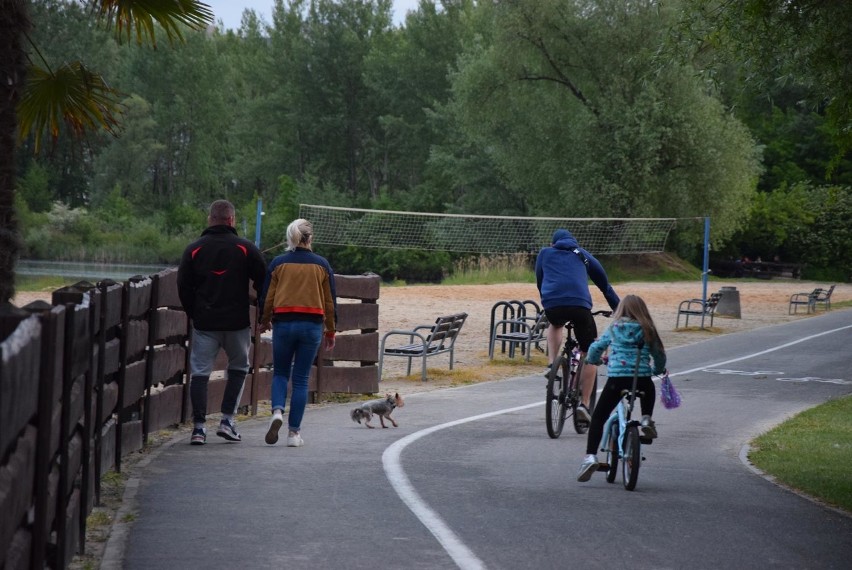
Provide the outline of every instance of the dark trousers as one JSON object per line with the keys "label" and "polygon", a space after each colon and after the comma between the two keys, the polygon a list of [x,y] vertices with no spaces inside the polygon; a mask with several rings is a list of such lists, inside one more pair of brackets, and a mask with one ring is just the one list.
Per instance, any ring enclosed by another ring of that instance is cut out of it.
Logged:
{"label": "dark trousers", "polygon": [[[241,397],[247,372],[240,370],[227,370],[227,381],[220,410],[222,413],[235,414]],[[198,375],[191,378],[190,389],[190,397],[193,410],[193,423],[204,423],[206,418],[207,410],[208,388],[209,376]]]}
{"label": "dark trousers", "polygon": [[[622,391],[631,389],[634,377],[609,377],[593,412],[587,440],[587,454],[596,454],[602,438],[604,424],[620,400]],[[637,384],[637,390],[641,406],[642,415],[652,415],[655,401],[655,387],[651,377],[638,377]]]}

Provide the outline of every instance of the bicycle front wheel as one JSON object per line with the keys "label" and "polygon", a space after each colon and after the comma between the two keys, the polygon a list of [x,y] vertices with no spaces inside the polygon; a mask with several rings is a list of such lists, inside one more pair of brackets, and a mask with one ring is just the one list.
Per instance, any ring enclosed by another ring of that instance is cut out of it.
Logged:
{"label": "bicycle front wheel", "polygon": [[619,457],[618,439],[619,437],[619,426],[617,422],[613,421],[610,426],[610,427],[606,449],[607,463],[609,464],[609,469],[606,475],[606,481],[609,483],[614,483],[618,471]]}
{"label": "bicycle front wheel", "polygon": [[546,406],[546,422],[547,432],[550,438],[554,439],[558,438],[561,434],[565,421],[566,414],[565,401],[564,395],[568,369],[566,356],[562,355],[558,358],[555,358],[548,375]]}
{"label": "bicycle front wheel", "polygon": [[638,476],[641,460],[641,454],[638,427],[634,425],[627,428],[624,439],[622,468],[623,482],[625,489],[630,491],[634,490],[638,480]]}

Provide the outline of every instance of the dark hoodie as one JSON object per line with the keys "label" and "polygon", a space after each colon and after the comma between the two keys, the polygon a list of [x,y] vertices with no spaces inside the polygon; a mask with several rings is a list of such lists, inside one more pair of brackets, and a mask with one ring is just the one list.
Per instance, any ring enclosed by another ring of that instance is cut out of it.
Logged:
{"label": "dark hoodie", "polygon": [[254,289],[259,293],[266,275],[266,264],[261,253],[253,242],[238,236],[235,228],[225,225],[214,225],[205,229],[200,238],[188,246],[184,252],[179,266],[177,280],[180,301],[197,330],[210,331],[232,331],[250,327],[250,313],[249,282],[253,282]]}
{"label": "dark hoodie", "polygon": [[537,257],[535,270],[538,289],[540,293],[543,309],[567,306],[578,306],[592,309],[592,300],[588,284],[590,278],[601,291],[612,310],[616,309],[620,299],[609,283],[604,269],[597,259],[579,246],[578,242],[568,230],[560,229],[553,234],[553,245],[542,249]]}

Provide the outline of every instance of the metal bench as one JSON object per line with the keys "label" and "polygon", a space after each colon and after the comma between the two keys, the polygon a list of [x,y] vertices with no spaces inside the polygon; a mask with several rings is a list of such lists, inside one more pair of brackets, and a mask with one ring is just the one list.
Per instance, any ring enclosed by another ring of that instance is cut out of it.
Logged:
{"label": "metal bench", "polygon": [[514,358],[516,347],[520,347],[522,352],[526,357],[526,361],[530,362],[533,345],[537,346],[542,342],[546,341],[546,332],[549,324],[544,311],[540,311],[538,315],[513,319],[506,319],[498,321],[492,326],[489,345],[489,359],[493,359],[495,346],[498,342],[508,344],[508,357]]}
{"label": "metal bench", "polygon": [[795,293],[790,296],[788,308],[788,315],[797,314],[799,306],[806,306],[806,313],[815,312],[815,301],[817,296],[822,290],[820,287],[810,292],[805,292]]}
{"label": "metal bench", "polygon": [[700,299],[691,299],[682,301],[679,305],[677,314],[676,329],[679,328],[679,319],[681,315],[685,315],[685,327],[688,327],[688,320],[690,316],[710,316],[710,326],[712,327],[717,306],[721,298],[721,293],[712,293],[708,300]]}
{"label": "metal bench", "polygon": [[[378,375],[381,382],[383,361],[386,356],[396,356],[408,358],[406,375],[411,375],[412,358],[422,358],[422,381],[426,381],[426,366],[427,358],[445,353],[449,353],[449,369],[453,370],[454,354],[454,345],[467,317],[467,312],[438,317],[433,325],[420,325],[411,330],[394,329],[384,334],[381,341]],[[386,345],[388,338],[396,336],[403,336],[408,337],[406,344],[390,346]]]}
{"label": "metal bench", "polygon": [[824,309],[827,311],[831,309],[831,297],[835,288],[835,285],[833,285],[827,289],[817,289],[818,293],[816,295],[814,299],[814,313],[816,310],[817,305],[822,304]]}

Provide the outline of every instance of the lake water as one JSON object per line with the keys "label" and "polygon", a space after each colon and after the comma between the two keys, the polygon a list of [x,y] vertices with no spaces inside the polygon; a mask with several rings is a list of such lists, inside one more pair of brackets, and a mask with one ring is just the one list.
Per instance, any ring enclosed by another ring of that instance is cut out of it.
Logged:
{"label": "lake water", "polygon": [[103,264],[80,262],[68,262],[33,260],[19,260],[15,269],[16,274],[27,276],[51,276],[72,279],[87,280],[93,282],[106,279],[111,279],[117,281],[124,281],[135,275],[141,275],[145,276],[155,274],[171,266],[163,265],[107,264]]}

